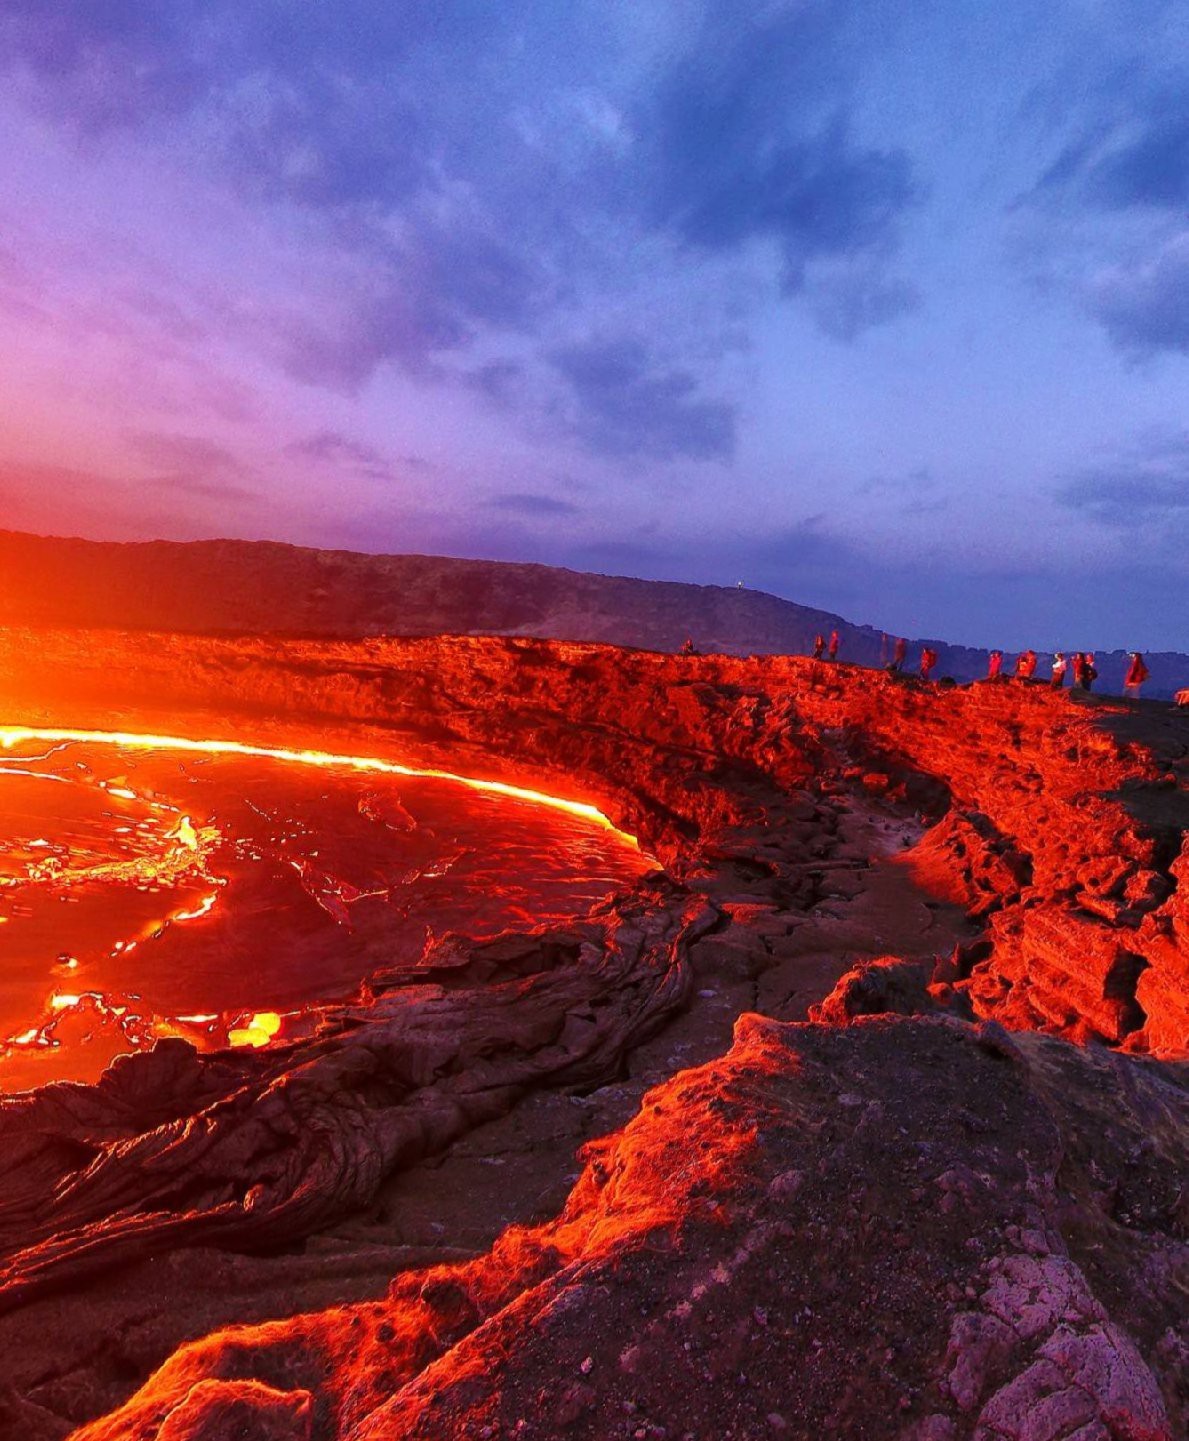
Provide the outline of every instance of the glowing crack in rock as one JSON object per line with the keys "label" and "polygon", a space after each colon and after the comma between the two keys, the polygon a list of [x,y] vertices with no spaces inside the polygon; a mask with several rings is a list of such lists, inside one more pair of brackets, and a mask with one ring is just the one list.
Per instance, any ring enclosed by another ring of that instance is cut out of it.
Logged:
{"label": "glowing crack in rock", "polygon": [[182,921],[198,919],[210,912],[217,899],[217,892],[212,892],[204,897],[194,909],[184,909],[173,912],[169,918],[173,921]]}

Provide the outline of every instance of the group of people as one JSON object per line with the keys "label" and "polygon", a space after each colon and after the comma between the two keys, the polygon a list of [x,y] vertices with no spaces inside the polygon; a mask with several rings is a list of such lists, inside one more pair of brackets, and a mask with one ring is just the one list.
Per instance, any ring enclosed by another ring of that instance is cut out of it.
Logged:
{"label": "group of people", "polygon": [[[1051,665],[1050,685],[1054,688],[1062,688],[1065,684],[1067,675],[1071,676],[1072,688],[1090,692],[1098,674],[1093,653],[1077,652],[1069,656],[1059,651],[1054,653]],[[1038,658],[1034,651],[1028,650],[1017,659],[1016,675],[1027,679],[1034,676]],[[999,674],[997,670],[989,674]]]}
{"label": "group of people", "polygon": [[830,634],[828,644],[823,634],[818,633],[815,638],[812,655],[814,660],[821,660],[825,652],[831,661],[836,661],[838,657],[840,639],[838,630],[834,629]]}
{"label": "group of people", "polygon": [[[1076,652],[1069,659],[1064,652],[1055,652],[1051,665],[1050,685],[1055,688],[1063,688],[1068,674],[1072,673],[1072,687],[1087,691],[1091,690],[1098,673],[1094,663],[1094,653]],[[1018,656],[1015,669],[1016,678],[1034,679],[1039,657],[1033,649],[1027,649]],[[988,678],[995,678],[1001,675],[1002,661],[1002,651],[991,651]]]}
{"label": "group of people", "polygon": [[[1050,685],[1055,688],[1062,688],[1070,675],[1072,689],[1089,693],[1098,675],[1093,652],[1077,652],[1070,655],[1057,651],[1052,659]],[[1129,654],[1129,666],[1124,679],[1124,694],[1138,699],[1143,682],[1149,678],[1149,670],[1141,653],[1133,652]],[[830,631],[828,642],[821,632],[815,636],[812,655],[815,660],[828,659],[835,662],[838,658],[840,639],[837,629]],[[1027,680],[1034,679],[1039,661],[1037,653],[1030,648],[1018,655],[1015,667],[1015,678]],[[938,660],[937,652],[930,645],[923,645],[917,674],[921,680],[928,681]],[[902,673],[907,656],[908,642],[902,637],[895,639],[892,659],[886,668],[893,674]],[[990,651],[987,679],[1001,679],[1004,656],[1000,649]]]}
{"label": "group of people", "polygon": [[[819,633],[815,637],[812,655],[815,660],[821,660],[824,654],[831,661],[837,661],[839,648],[839,633],[836,629],[831,631],[828,643],[823,635]],[[897,638],[894,645],[893,658],[886,669],[894,673],[902,673],[907,654],[907,639]],[[922,680],[928,680],[938,659],[937,651],[926,645],[922,649],[919,666],[919,675]]]}
{"label": "group of people", "polygon": [[[1054,652],[1051,664],[1050,686],[1061,689],[1065,684],[1067,676],[1071,677],[1071,688],[1089,693],[1098,675],[1093,652],[1075,652],[1068,656],[1063,652]],[[1151,675],[1141,653],[1131,652],[1123,686],[1124,694],[1133,698],[1139,698],[1142,685]],[[1034,679],[1038,661],[1036,652],[1028,648],[1017,657],[1015,673],[1018,678]],[[1003,656],[1000,650],[993,650],[989,657],[988,678],[1001,677]]]}

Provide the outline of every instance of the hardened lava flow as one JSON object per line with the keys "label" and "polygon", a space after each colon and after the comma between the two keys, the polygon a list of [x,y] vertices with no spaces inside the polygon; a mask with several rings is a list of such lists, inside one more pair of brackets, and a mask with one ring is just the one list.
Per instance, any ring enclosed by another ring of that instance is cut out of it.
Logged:
{"label": "hardened lava flow", "polygon": [[113,1064],[95,1086],[47,1086],[0,1105],[0,1349],[6,1374],[0,1417],[29,1436],[171,1440],[233,1434],[314,1438],[859,1436],[907,1441],[1170,1441],[1185,1433],[1189,1370],[1187,1006],[1189,907],[1185,721],[1163,710],[1092,704],[1016,683],[944,688],[793,658],[686,657],[511,639],[323,641],[7,631],[0,642],[10,724],[43,730],[223,736],[248,748],[370,755],[567,797],[597,808],[662,861],[577,918],[377,957],[357,995],[322,1002],[307,1034],[204,1054],[176,1036]]}

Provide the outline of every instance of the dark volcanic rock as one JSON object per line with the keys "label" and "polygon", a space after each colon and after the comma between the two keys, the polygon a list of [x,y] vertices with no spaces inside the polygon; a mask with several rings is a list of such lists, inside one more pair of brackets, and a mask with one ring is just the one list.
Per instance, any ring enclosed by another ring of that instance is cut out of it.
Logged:
{"label": "dark volcanic rock", "polygon": [[603,930],[591,926],[560,949],[546,933],[539,942],[554,964],[527,979],[499,982],[482,963],[477,984],[467,984],[466,966],[456,967],[449,990],[430,981],[372,995],[365,1005],[332,1009],[316,1039],[245,1058],[236,1065],[199,1066],[185,1042],[166,1043],[115,1065],[96,1088],[60,1083],[0,1105],[0,1147],[10,1162],[0,1179],[0,1309],[9,1309],[49,1285],[72,1286],[98,1269],[181,1245],[273,1246],[308,1236],[331,1219],[369,1203],[386,1174],[504,1111],[530,1086],[546,1084],[594,1084],[615,1074],[628,1050],[681,1004],[690,981],[685,949],[699,928],[698,906],[672,913],[658,904],[644,913],[628,908]]}
{"label": "dark volcanic rock", "polygon": [[[1058,1041],[1024,1036],[1012,1060],[981,1044],[971,1027],[941,1019],[871,1019],[845,1029],[789,1026],[743,1017],[728,1056],[655,1089],[624,1133],[587,1150],[586,1169],[556,1223],[507,1235],[489,1255],[465,1265],[397,1277],[387,1301],[209,1337],[181,1351],[120,1412],[79,1432],[80,1441],[193,1436],[184,1420],[197,1395],[245,1403],[255,1382],[264,1419],[285,1399],[298,1411],[314,1396],[312,1436],[356,1441],[441,1436],[849,1437],[1120,1438],[1172,1441],[1184,1423],[1185,1354],[1170,1339],[1183,1322],[1186,1245],[1157,1218],[1119,1220],[1104,1166],[1119,1174],[1131,1146],[1148,1144],[1154,1173],[1186,1174],[1189,1104],[1183,1071],[1128,1062],[1128,1075]],[[1133,1297],[1132,1273],[1144,1266],[1144,1296]],[[1152,1108],[1169,1123],[1151,1134]]]}

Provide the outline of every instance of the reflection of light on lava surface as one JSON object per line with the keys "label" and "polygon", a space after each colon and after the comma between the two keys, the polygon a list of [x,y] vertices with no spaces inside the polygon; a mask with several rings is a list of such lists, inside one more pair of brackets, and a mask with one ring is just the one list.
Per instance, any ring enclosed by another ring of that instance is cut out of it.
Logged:
{"label": "reflection of light on lava surface", "polygon": [[200,1047],[257,1047],[310,1033],[317,1000],[347,999],[373,970],[417,963],[428,937],[456,932],[477,937],[574,915],[647,869],[636,845],[591,806],[506,784],[426,771],[369,757],[127,733],[0,727],[0,780],[0,923],[7,927],[0,955],[0,1092],[60,1078],[94,1079],[114,1055],[182,1035]]}

